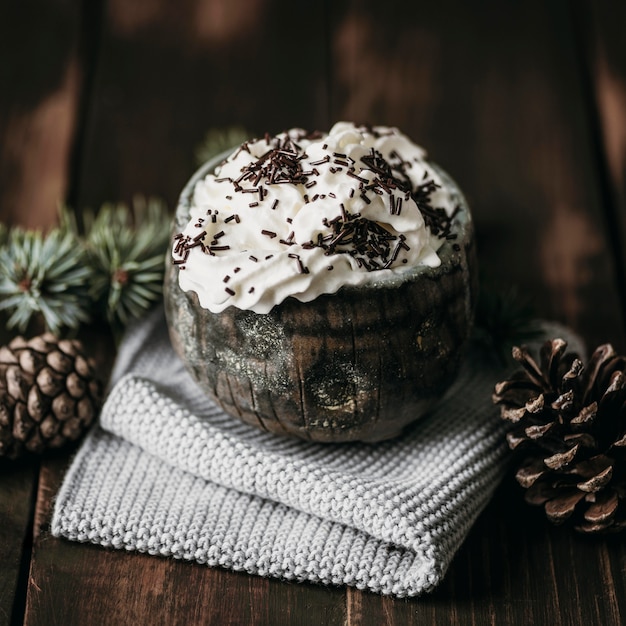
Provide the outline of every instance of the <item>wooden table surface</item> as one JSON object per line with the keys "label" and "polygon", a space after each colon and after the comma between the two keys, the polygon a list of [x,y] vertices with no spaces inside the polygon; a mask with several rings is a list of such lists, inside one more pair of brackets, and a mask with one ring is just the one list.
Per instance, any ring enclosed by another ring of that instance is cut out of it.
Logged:
{"label": "wooden table surface", "polygon": [[[610,340],[621,353],[626,349],[626,45],[623,37],[626,9],[624,2],[530,1],[425,2],[233,0],[46,0],[7,0],[0,5],[0,219],[41,228],[53,223],[60,200],[80,208],[118,200],[128,201],[137,193],[163,197],[172,205],[195,166],[195,150],[208,131],[242,125],[254,134],[296,126],[326,129],[340,119],[395,125],[429,149],[431,156],[455,176],[473,206],[483,273],[497,283],[514,284],[531,299],[541,316],[568,323],[592,346]],[[197,565],[66,542],[49,536],[50,507],[71,455],[69,451],[37,462],[0,463],[0,624],[439,624],[626,624],[626,551],[623,537],[589,538],[548,526],[539,511],[526,507],[512,478],[508,475],[468,536],[439,589],[424,598],[400,601],[350,589],[286,583]],[[104,364],[110,356],[96,336],[91,348]]]}

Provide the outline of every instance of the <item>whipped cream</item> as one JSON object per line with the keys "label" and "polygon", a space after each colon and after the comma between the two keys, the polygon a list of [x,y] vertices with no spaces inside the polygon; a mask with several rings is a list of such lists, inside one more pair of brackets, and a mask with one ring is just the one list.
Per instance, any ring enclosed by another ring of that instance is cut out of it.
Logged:
{"label": "whipped cream", "polygon": [[426,152],[393,127],[368,127],[340,121],[326,135],[293,129],[280,134],[246,142],[194,187],[187,226],[173,240],[173,262],[179,266],[179,283],[182,290],[196,292],[201,306],[216,313],[232,306],[265,314],[289,296],[307,303],[322,294],[334,293],[344,285],[361,285],[404,272],[418,265],[437,267],[441,262],[437,252],[444,240],[455,236],[449,230],[458,200],[426,159]]}

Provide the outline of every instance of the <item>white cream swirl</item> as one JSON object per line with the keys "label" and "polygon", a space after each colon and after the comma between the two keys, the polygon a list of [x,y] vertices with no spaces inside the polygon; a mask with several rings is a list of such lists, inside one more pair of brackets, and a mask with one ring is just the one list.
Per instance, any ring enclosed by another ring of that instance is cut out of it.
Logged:
{"label": "white cream swirl", "polygon": [[195,186],[187,226],[175,238],[172,255],[179,268],[179,283],[182,290],[196,292],[201,306],[217,313],[229,306],[265,313],[289,296],[304,302],[335,292],[344,285],[357,285],[380,280],[418,265],[436,267],[441,263],[437,251],[447,235],[456,206],[453,195],[426,159],[426,153],[395,128],[358,126],[340,121],[326,134],[310,134],[298,129],[246,143]]}

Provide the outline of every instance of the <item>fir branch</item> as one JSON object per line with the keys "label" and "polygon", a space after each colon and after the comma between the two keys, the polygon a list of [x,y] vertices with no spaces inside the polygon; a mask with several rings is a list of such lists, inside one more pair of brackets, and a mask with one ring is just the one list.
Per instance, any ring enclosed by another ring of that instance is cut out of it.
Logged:
{"label": "fir branch", "polygon": [[[99,311],[116,330],[126,325],[131,319],[139,317],[161,298],[164,274],[165,256],[169,240],[170,218],[164,203],[156,199],[144,200],[138,197],[133,200],[132,212],[125,204],[104,204],[97,214],[87,211],[83,215],[85,231],[81,238],[86,253],[87,263],[91,271],[91,295]],[[78,227],[75,219],[66,211],[62,219],[64,227],[78,235]]]}
{"label": "fir branch", "polygon": [[63,328],[76,329],[80,324],[89,320],[90,300],[88,291],[89,271],[85,264],[84,252],[72,233],[56,228],[45,236],[40,232],[14,227],[4,235],[6,240],[0,249],[0,309],[9,313],[7,327],[24,333],[33,318],[40,314],[49,332],[59,334]]}

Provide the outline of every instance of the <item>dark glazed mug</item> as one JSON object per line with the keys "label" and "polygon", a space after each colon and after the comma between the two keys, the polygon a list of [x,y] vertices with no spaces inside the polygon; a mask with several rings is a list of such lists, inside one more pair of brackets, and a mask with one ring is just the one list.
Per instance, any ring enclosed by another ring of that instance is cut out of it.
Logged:
{"label": "dark glazed mug", "polygon": [[[404,428],[426,414],[449,387],[458,372],[473,319],[477,282],[474,236],[468,205],[457,186],[444,171],[436,169],[446,185],[450,185],[459,206],[451,228],[457,239],[445,240],[438,252],[442,262],[438,268],[417,266],[361,286],[348,286],[304,304],[291,296],[265,314],[230,307],[217,314],[200,307],[196,293],[180,290],[177,269],[168,258],[164,290],[167,319],[173,346],[198,384],[230,415],[266,430],[320,442],[379,441],[398,436]],[[174,232],[181,232],[187,224],[194,186],[222,161],[223,155],[202,165],[183,190],[176,212]]]}

